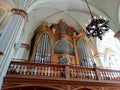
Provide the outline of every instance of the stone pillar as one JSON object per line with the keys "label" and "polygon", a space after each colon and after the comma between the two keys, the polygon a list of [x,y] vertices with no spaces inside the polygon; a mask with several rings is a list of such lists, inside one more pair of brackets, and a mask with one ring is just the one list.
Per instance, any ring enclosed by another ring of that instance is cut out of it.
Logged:
{"label": "stone pillar", "polygon": [[14,46],[15,41],[19,31],[19,34],[22,30],[22,28],[24,24],[24,20],[21,16],[17,15],[13,14],[15,15],[12,15],[10,20],[7,25],[4,32],[3,33],[1,37],[0,46],[0,51],[4,53],[4,56],[3,54],[1,58],[0,69],[0,77],[1,81],[2,81],[1,77],[2,79],[5,75],[10,62],[13,54]]}
{"label": "stone pillar", "polygon": [[[23,10],[20,11],[19,9],[12,9],[11,12],[12,10],[13,14],[10,19],[6,27],[5,28],[5,29],[1,37],[0,44],[0,52],[4,52],[3,53],[2,57],[0,57],[0,89],[2,84],[3,78],[6,74],[7,70],[13,55],[14,50],[14,46],[16,39],[17,36],[18,38],[22,30],[25,23],[24,19],[27,18],[27,13],[26,13],[24,18],[21,15],[24,14],[25,11]],[[18,12],[17,14],[15,13]]]}
{"label": "stone pillar", "polygon": [[1,90],[2,81],[3,83],[3,78],[6,74],[7,70],[13,55],[14,49],[14,45],[16,42],[14,41],[18,41],[18,40],[20,37],[20,35],[23,29],[25,23],[28,19],[28,13],[26,13],[30,11],[40,2],[37,0],[7,0],[12,4],[14,8],[10,11],[13,13],[10,19],[5,28],[4,32],[2,34],[0,41],[0,52],[4,53],[2,54],[4,55],[0,56],[0,88]]}

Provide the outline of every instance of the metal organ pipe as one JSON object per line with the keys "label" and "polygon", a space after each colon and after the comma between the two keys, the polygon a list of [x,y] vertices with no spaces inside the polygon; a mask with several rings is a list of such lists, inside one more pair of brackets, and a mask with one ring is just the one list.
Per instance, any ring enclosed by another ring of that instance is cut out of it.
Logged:
{"label": "metal organ pipe", "polygon": [[44,50],[43,57],[43,63],[47,62],[46,61],[45,59],[46,57],[46,53],[47,47],[46,46],[47,42],[46,44],[47,40],[47,34],[45,32],[44,35],[45,39],[42,41],[44,41],[44,45],[43,52]]}
{"label": "metal organ pipe", "polygon": [[48,35],[46,32],[46,38],[45,51],[45,61],[47,64],[48,60],[47,62],[48,50],[48,38],[49,40]]}

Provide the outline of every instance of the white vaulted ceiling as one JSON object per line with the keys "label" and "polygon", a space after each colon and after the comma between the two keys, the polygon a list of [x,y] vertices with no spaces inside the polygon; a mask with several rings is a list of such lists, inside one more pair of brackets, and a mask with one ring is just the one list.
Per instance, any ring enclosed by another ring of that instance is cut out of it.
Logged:
{"label": "white vaulted ceiling", "polygon": [[[75,27],[75,28],[78,33],[80,28],[86,29],[85,28],[85,23],[89,23],[88,21],[90,18],[90,14],[88,10],[87,6],[85,2],[85,0],[32,0],[36,2],[30,5],[33,5],[27,11],[29,14],[28,22],[25,25],[24,30],[26,34],[26,36],[30,34],[30,32],[32,32],[37,28],[45,21],[47,21],[51,24],[52,23],[56,23],[61,19],[62,19],[67,22],[67,24],[72,26]],[[119,20],[120,16],[119,14],[120,12],[119,6],[120,4],[120,0],[88,0],[88,2],[90,6],[92,13],[98,17],[98,16],[102,15],[102,16],[107,18],[110,22],[110,26],[113,31],[116,32],[118,31],[120,19]],[[10,1],[4,0],[0,0],[0,21],[1,19],[0,26],[0,32],[2,32],[9,19],[6,17],[8,19],[2,19],[5,13],[6,12],[10,11],[11,8],[18,8],[16,7],[21,5],[20,4],[22,5],[23,0],[8,0]]]}

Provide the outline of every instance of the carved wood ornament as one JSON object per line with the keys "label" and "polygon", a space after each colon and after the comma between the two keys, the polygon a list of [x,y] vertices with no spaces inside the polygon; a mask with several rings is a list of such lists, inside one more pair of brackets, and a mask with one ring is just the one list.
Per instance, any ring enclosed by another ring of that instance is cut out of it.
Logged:
{"label": "carved wood ornament", "polygon": [[[35,32],[35,40],[33,50],[31,57],[31,62],[35,62],[32,60],[35,60],[37,50],[38,50],[37,47],[38,49],[38,44],[40,40],[44,33],[47,33],[50,38],[51,46],[51,54],[50,52],[51,58],[51,63],[58,64],[59,60],[63,59],[61,57],[69,58],[71,60],[67,60],[70,61],[71,62],[67,62],[68,63],[72,62],[71,63],[71,65],[78,65],[78,67],[80,63],[78,57],[79,59],[78,52],[78,39],[79,41],[82,37],[84,39],[89,49],[91,49],[91,47],[90,42],[88,38],[82,29],[81,29],[79,33],[75,31],[73,27],[68,25],[62,20],[61,20],[57,23],[59,24],[51,24],[53,25],[49,26],[48,22],[44,22],[42,28],[37,29]],[[47,44],[44,49],[45,50],[46,50],[47,46],[46,48]],[[45,51],[44,51],[41,52],[47,54],[45,52]],[[65,49],[68,48],[68,51]],[[59,46],[63,46],[62,48]],[[42,54],[42,56],[40,58],[44,56]],[[62,62],[62,63],[66,63],[66,62]],[[39,61],[42,62],[43,64],[43,61]],[[65,61],[66,61],[66,60],[62,60]],[[48,52],[47,50],[46,52]],[[49,44],[50,46],[50,43]],[[66,45],[63,45],[64,44]],[[39,51],[40,52],[42,51]]]}

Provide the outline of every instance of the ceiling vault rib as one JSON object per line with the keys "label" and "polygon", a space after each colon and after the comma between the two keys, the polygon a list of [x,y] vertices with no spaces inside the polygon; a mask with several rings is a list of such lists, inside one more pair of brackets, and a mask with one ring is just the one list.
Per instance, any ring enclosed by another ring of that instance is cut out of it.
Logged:
{"label": "ceiling vault rib", "polygon": [[63,11],[60,11],[56,12],[50,15],[43,19],[37,28],[39,28],[40,27],[43,22],[44,24],[44,21],[52,16],[56,15],[62,12]]}
{"label": "ceiling vault rib", "polygon": [[[43,24],[45,20],[53,16],[58,14],[63,13],[70,17],[74,22],[75,20],[75,23],[79,26],[80,26],[81,29],[83,27],[78,23],[76,19],[75,19],[68,13],[65,12],[67,11],[61,10],[59,11],[54,13],[48,16],[42,20],[40,25],[41,27],[42,22]],[[39,26],[38,27],[39,29]]]}
{"label": "ceiling vault rib", "polygon": [[83,27],[79,24],[77,20],[72,17],[74,16],[72,16],[68,13],[66,13],[67,15],[73,19],[73,21],[75,21],[76,22],[78,26],[80,26],[81,29]]}

